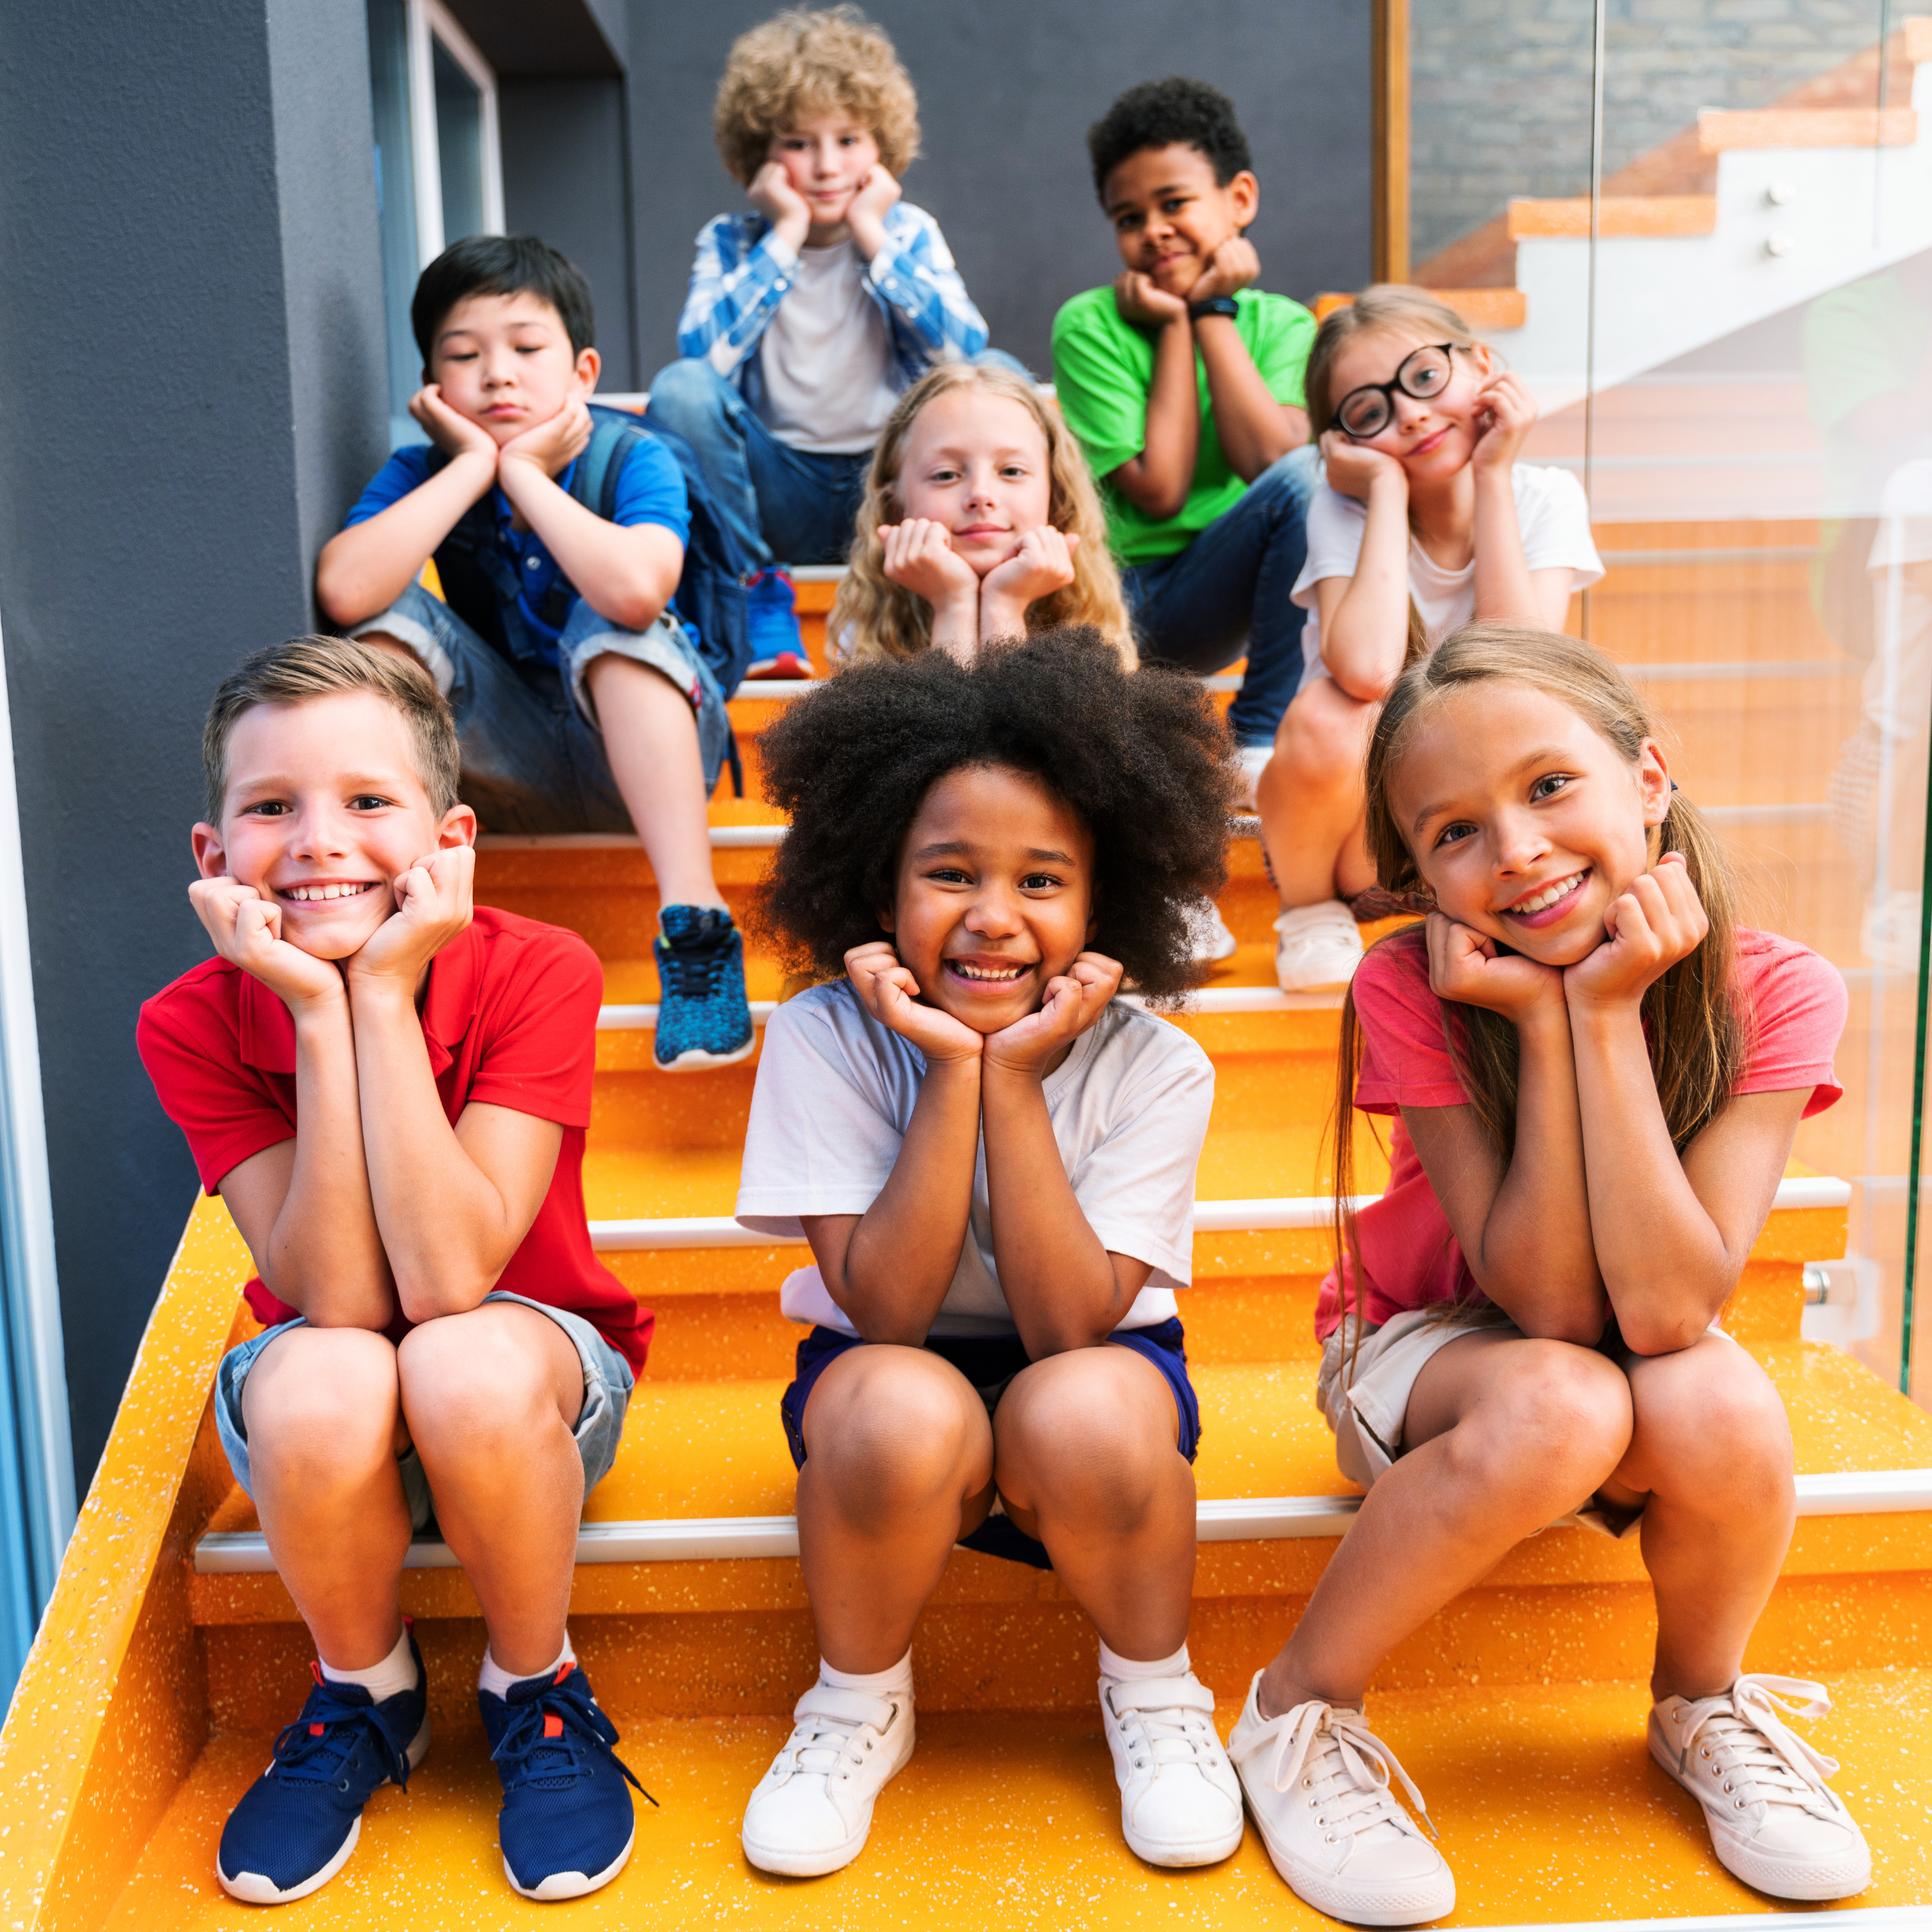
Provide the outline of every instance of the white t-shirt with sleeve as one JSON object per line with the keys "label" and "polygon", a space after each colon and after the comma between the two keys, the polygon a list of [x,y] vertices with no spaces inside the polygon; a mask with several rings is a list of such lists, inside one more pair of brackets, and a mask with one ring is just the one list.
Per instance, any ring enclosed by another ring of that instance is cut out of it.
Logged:
{"label": "white t-shirt with sleeve", "polygon": [[[1598,581],[1605,573],[1591,533],[1586,499],[1576,476],[1565,469],[1519,463],[1512,466],[1512,484],[1526,563],[1529,572],[1568,566],[1573,594]],[[1314,494],[1306,514],[1306,560],[1292,593],[1292,601],[1308,612],[1301,641],[1307,676],[1328,675],[1321,654],[1316,585],[1324,578],[1353,577],[1366,530],[1366,505],[1323,484]],[[1460,570],[1447,570],[1430,557],[1412,532],[1408,554],[1408,588],[1432,647],[1474,616],[1474,560]]]}
{"label": "white t-shirt with sleeve", "polygon": [[803,452],[857,454],[872,449],[897,402],[890,338],[884,312],[864,286],[870,266],[849,239],[828,248],[802,249],[792,281],[760,338],[765,422],[776,439]]}
{"label": "white t-shirt with sleeve", "polygon": [[[1212,1107],[1214,1073],[1206,1053],[1187,1034],[1142,1010],[1115,1000],[1042,1084],[1053,1132],[1080,1209],[1105,1248],[1148,1263],[1153,1271],[1119,1328],[1148,1328],[1175,1315],[1174,1291],[1190,1281],[1196,1174]],[[747,1132],[735,1218],[746,1228],[766,1235],[798,1238],[802,1215],[862,1214],[886,1185],[910,1124],[926,1065],[918,1049],[867,1012],[847,981],[813,988],[778,1006],[766,1027]],[[956,1274],[929,1333],[935,1337],[1006,1336],[1017,1332],[997,1278],[982,1138],[976,1165],[968,1231]],[[790,1274],[781,1288],[781,1310],[789,1319],[855,1334],[812,1264]]]}

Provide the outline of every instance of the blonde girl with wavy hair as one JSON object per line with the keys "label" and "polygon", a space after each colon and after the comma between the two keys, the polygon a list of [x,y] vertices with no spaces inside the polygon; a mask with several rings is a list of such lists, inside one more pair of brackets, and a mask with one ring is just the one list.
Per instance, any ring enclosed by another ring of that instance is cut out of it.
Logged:
{"label": "blonde girl with wavy hair", "polygon": [[1362,956],[1361,941],[1349,905],[1372,878],[1363,832],[1362,760],[1380,704],[1410,658],[1474,619],[1562,630],[1570,596],[1602,576],[1582,488],[1569,470],[1518,460],[1538,413],[1533,397],[1450,308],[1421,288],[1378,284],[1323,320],[1306,370],[1307,406],[1326,474],[1306,512],[1306,559],[1292,596],[1309,614],[1302,634],[1307,674],[1283,717],[1256,796],[1282,910],[1276,924],[1278,982],[1291,992],[1346,983]]}
{"label": "blonde girl with wavy hair", "polygon": [[935,368],[905,392],[886,424],[873,458],[848,563],[827,625],[835,655],[850,662],[910,658],[932,646],[969,662],[982,642],[1078,624],[1096,628],[1131,670],[1138,660],[1097,491],[1076,442],[1029,379],[995,364],[954,364]]}
{"label": "blonde girl with wavy hair", "polygon": [[[1390,1788],[1421,1798],[1366,1724],[1364,1688],[1383,1659],[1528,1537],[1560,1520],[1640,1540],[1656,1602],[1649,1754],[1701,1805],[1718,1860],[1760,1892],[1802,1900],[1846,1897],[1868,1883],[1871,1862],[1859,1828],[1825,1781],[1838,1768],[1786,1727],[1830,1708],[1822,1685],[1745,1671],[1744,1652],[1778,1576],[1796,1519],[1792,1436],[1777,1388],[1718,1322],[1772,1208],[1799,1121],[1840,1097],[1832,1062],[1847,1003],[1837,970],[1801,944],[1736,923],[1734,886],[1718,841],[1672,777],[1658,728],[1618,668],[1580,640],[1524,626],[1476,623],[1398,674],[1378,715],[1366,757],[1366,835],[1378,883],[1428,915],[1366,953],[1344,1008],[1336,1262],[1318,1299],[1317,1402],[1336,1434],[1338,1465],[1367,1495],[1286,1646],[1255,1681],[1228,1746],[1276,1865],[1302,1898],[1334,1916],[1366,1924],[1412,1924],[1454,1908],[1454,1877]],[[1348,1214],[1354,1114],[1394,1115],[1387,1192]],[[1523,1720],[1498,1714],[1498,1748]]]}

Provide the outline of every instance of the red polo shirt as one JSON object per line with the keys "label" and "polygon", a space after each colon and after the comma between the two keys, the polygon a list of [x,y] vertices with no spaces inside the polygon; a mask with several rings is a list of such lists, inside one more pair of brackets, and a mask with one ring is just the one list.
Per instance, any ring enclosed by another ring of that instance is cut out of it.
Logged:
{"label": "red polo shirt", "polygon": [[[602,966],[590,947],[575,934],[494,908],[477,908],[471,926],[431,962],[422,1026],[439,1094],[452,1126],[472,1101],[503,1106],[560,1124],[563,1138],[549,1189],[532,1227],[497,1281],[497,1287],[584,1316],[639,1371],[643,1368],[655,1318],[593,1256],[587,1226],[580,1174],[592,1091]],[[194,968],[143,1004],[137,1028],[137,1046],[164,1109],[185,1133],[205,1189],[216,1193],[224,1176],[254,1154],[296,1135],[296,1036],[292,1018],[281,998],[242,968],[218,957]],[[278,1301],[257,1277],[244,1290],[252,1310],[266,1325],[287,1320],[299,1312]],[[398,1340],[411,1325],[398,1313],[388,1332]]]}

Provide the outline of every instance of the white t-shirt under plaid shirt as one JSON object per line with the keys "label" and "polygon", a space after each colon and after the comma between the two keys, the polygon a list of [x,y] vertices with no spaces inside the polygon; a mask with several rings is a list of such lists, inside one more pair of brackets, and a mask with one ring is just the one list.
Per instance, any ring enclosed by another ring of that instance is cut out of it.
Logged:
{"label": "white t-shirt under plaid shirt", "polygon": [[[1196,1174],[1213,1103],[1214,1069],[1202,1047],[1178,1028],[1117,999],[1042,1084],[1054,1135],[1080,1209],[1105,1248],[1148,1263],[1154,1271],[1119,1327],[1148,1328],[1175,1315],[1174,1291],[1190,1282]],[[848,981],[814,988],[778,1006],[766,1027],[746,1136],[736,1219],[748,1230],[797,1238],[802,1216],[864,1214],[889,1179],[911,1118],[926,1065],[917,1048],[867,1013]],[[968,1229],[956,1271],[930,1333],[940,1337],[1012,1335],[1016,1330],[998,1282],[982,1138],[976,1161]],[[816,1265],[792,1272],[780,1292],[784,1315],[849,1334],[856,1331],[826,1292]]]}

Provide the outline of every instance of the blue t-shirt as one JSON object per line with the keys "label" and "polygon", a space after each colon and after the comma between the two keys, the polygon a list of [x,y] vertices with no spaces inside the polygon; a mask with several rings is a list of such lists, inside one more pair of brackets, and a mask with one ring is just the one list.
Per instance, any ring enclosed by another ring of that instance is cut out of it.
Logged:
{"label": "blue t-shirt", "polygon": [[[689,511],[683,478],[675,458],[654,437],[645,436],[632,447],[619,475],[614,522],[622,527],[653,523],[670,530],[683,545],[689,542]],[[548,623],[539,615],[553,586],[561,579],[568,596],[562,622],[574,610],[579,598],[535,530],[515,530],[513,508],[500,488],[491,491],[499,546],[518,574],[523,592],[518,600],[520,616],[532,634],[547,642],[553,655],[563,625]],[[421,444],[398,451],[364,490],[344,520],[346,529],[374,517],[428,481],[431,448]],[[561,488],[570,489],[579,458],[574,460],[555,479]]]}

